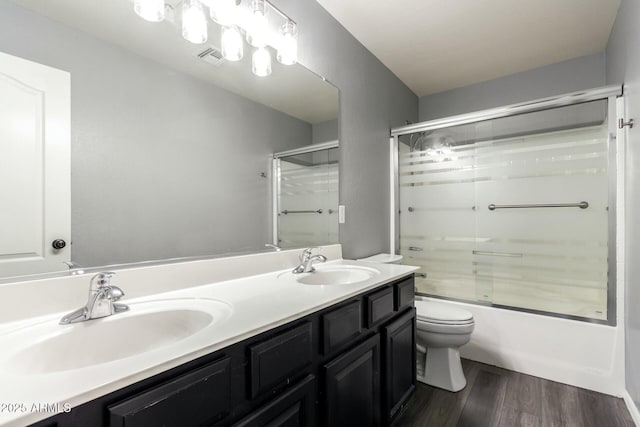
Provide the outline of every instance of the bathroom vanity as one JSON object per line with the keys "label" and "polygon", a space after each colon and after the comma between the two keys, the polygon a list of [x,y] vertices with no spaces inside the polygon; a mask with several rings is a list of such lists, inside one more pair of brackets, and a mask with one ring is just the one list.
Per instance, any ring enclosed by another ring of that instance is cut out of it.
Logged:
{"label": "bathroom vanity", "polygon": [[[144,305],[166,300],[168,307],[177,300],[187,301],[197,307],[201,299],[217,299],[229,305],[231,312],[218,311],[220,321],[156,353],[160,360],[137,354],[76,369],[56,361],[30,364],[35,372],[6,372],[13,363],[18,370],[27,355],[18,351],[16,360],[4,357],[1,397],[4,401],[13,391],[7,383],[12,374],[20,384],[14,394],[16,403],[28,399],[60,403],[60,413],[54,415],[29,412],[8,419],[0,418],[0,425],[74,426],[229,425],[251,426],[318,425],[389,425],[415,388],[415,321],[413,267],[360,263],[329,256],[330,261],[317,267],[318,272],[292,276],[290,268],[132,299],[130,312],[144,312]],[[140,331],[140,339],[117,340],[111,345],[135,348],[138,341],[145,342],[144,331]],[[105,321],[134,314],[117,314],[108,318],[92,320],[84,323]],[[291,250],[262,256],[288,258]],[[181,318],[179,325],[196,322],[195,317]],[[336,283],[322,283],[323,277],[332,278]],[[127,293],[126,283],[119,284]],[[66,403],[71,409],[64,413]]]}

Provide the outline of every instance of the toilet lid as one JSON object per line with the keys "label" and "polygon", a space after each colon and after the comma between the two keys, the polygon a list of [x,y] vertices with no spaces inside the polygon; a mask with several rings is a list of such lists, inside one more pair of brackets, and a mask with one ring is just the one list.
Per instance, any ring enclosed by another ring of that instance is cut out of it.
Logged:
{"label": "toilet lid", "polygon": [[429,301],[415,301],[415,305],[417,314],[417,319],[428,322],[446,324],[460,324],[473,322],[473,316],[471,312],[452,306]]}

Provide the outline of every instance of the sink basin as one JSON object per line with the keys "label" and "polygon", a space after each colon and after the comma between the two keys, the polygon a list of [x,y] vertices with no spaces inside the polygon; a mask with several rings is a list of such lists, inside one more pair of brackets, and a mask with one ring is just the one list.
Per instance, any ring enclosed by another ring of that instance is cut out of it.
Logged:
{"label": "sink basin", "polygon": [[155,351],[179,344],[185,340],[196,335],[205,333],[218,323],[230,317],[233,308],[228,304],[219,300],[194,298],[183,298],[131,303],[129,311],[98,319],[66,325],[58,325],[58,318],[34,325],[18,329],[4,336],[0,342],[0,346],[5,354],[0,363],[3,367],[16,373],[35,374],[51,373],[93,366]]}
{"label": "sink basin", "polygon": [[296,275],[292,274],[297,282],[306,285],[338,285],[353,284],[368,280],[381,273],[372,268],[356,266],[327,266],[319,268],[314,273],[302,273]]}

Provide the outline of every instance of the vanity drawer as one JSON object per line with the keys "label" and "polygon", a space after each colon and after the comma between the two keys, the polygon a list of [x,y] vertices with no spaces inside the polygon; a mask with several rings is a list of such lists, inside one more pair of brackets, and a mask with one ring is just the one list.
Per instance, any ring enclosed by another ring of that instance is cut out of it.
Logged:
{"label": "vanity drawer", "polygon": [[155,425],[183,427],[208,425],[225,417],[230,412],[230,358],[225,358],[178,377],[150,390],[144,392],[117,404],[108,407],[111,427],[144,427]]}
{"label": "vanity drawer", "polygon": [[415,286],[413,277],[410,277],[394,285],[395,299],[395,310],[398,311],[406,307],[414,306],[415,292]]}
{"label": "vanity drawer", "polygon": [[322,316],[322,351],[325,356],[353,342],[353,340],[359,336],[362,330],[362,324],[361,301],[355,301],[348,304],[323,315]]}
{"label": "vanity drawer", "polygon": [[367,309],[366,319],[367,327],[370,328],[391,316],[394,312],[394,288],[389,286],[373,293],[365,297],[365,302]]}
{"label": "vanity drawer", "polygon": [[315,390],[315,377],[309,374],[305,379],[275,399],[266,404],[243,419],[234,425],[234,427],[259,427],[263,426],[274,427],[313,426],[314,424]]}
{"label": "vanity drawer", "polygon": [[312,345],[312,322],[306,322],[286,332],[281,333],[258,344],[249,346],[250,372],[250,397],[254,398],[259,395],[281,385],[288,384],[294,376],[300,373],[312,363],[313,352]]}

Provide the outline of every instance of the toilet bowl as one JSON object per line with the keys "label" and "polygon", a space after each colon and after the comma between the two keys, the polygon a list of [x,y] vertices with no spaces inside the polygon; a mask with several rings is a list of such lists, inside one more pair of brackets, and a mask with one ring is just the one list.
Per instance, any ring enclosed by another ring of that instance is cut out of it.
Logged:
{"label": "toilet bowl", "polygon": [[459,352],[459,348],[468,342],[474,329],[474,320],[471,312],[448,305],[430,301],[416,301],[417,325],[416,338],[418,357],[418,381],[453,392],[457,392],[466,386],[466,379],[462,370]]}

